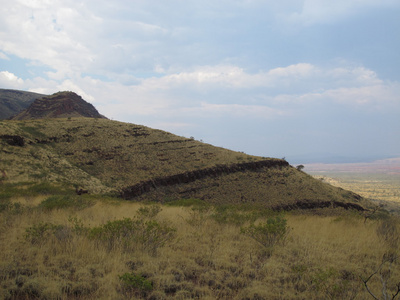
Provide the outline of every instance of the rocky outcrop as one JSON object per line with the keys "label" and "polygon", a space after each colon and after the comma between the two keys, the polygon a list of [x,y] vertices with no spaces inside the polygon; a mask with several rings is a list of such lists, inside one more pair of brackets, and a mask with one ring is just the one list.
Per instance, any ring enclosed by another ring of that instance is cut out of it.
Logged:
{"label": "rocky outcrop", "polygon": [[203,169],[195,170],[169,176],[155,178],[151,180],[144,181],[129,187],[123,188],[120,194],[122,198],[129,200],[148,192],[159,187],[190,183],[203,178],[220,176],[224,174],[229,174],[237,172],[250,171],[257,171],[266,167],[270,168],[273,167],[285,167],[290,165],[286,160],[272,159],[270,160],[266,160],[227,165],[216,165],[218,166]]}
{"label": "rocky outcrop", "polygon": [[53,118],[79,117],[98,118],[105,118],[95,109],[93,105],[82,99],[82,97],[72,92],[60,92],[52,95],[43,97],[35,100],[28,108],[11,119],[17,120],[25,120],[34,119]]}
{"label": "rocky outcrop", "polygon": [[[302,210],[307,210],[325,208],[343,208],[347,210],[352,209],[350,210],[365,211],[366,209],[360,205],[356,203],[347,202],[333,201],[322,201],[300,200],[292,204],[282,205],[272,207],[273,210],[278,211],[288,211],[301,209]],[[361,196],[355,195],[359,197]]]}
{"label": "rocky outcrop", "polygon": [[0,135],[0,139],[1,139],[5,141],[10,145],[14,146],[18,146],[22,147],[25,145],[25,141],[23,137],[22,136],[14,135]]}

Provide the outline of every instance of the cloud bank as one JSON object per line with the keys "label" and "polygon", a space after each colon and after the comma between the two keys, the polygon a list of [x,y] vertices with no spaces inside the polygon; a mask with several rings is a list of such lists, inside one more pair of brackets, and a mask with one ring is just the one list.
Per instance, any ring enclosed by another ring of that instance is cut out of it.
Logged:
{"label": "cloud bank", "polygon": [[340,154],[381,155],[400,154],[399,122],[395,116],[400,114],[400,73],[392,71],[400,66],[398,33],[400,4],[395,0],[339,1],[328,3],[319,0],[289,1],[251,0],[225,1],[137,1],[130,3],[123,1],[87,1],[79,3],[71,0],[41,1],[18,0],[13,2],[5,2],[0,9],[0,87],[51,93],[61,90],[73,90],[95,105],[104,114],[114,119],[156,127],[182,135],[198,136],[207,142],[263,156],[288,156],[305,153],[328,152]]}

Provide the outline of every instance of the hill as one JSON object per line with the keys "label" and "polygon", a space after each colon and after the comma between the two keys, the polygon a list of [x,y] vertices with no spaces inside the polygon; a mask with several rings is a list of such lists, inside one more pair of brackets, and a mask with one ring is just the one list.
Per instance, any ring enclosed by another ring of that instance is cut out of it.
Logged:
{"label": "hill", "polygon": [[18,121],[14,120],[0,121],[0,148],[1,154],[0,169],[3,183],[14,184],[24,182],[51,182],[61,184],[72,189],[77,186],[91,193],[113,192],[128,200],[167,202],[174,199],[189,198],[201,199],[209,203],[244,204],[255,203],[274,209],[281,209],[339,207],[363,210],[368,203],[358,195],[324,183],[289,165],[285,160],[252,156],[214,146],[159,130],[152,129],[144,126],[102,119],[88,118],[55,118]]}
{"label": "hill", "polygon": [[104,116],[100,115],[93,105],[82,99],[82,97],[72,92],[59,92],[52,95],[39,98],[33,101],[29,107],[11,119],[18,120],[40,119],[49,118],[55,118],[78,117],[101,118],[105,118]]}
{"label": "hill", "polygon": [[[99,118],[67,117],[0,121],[0,299],[273,299],[365,299],[382,291],[384,297],[398,294],[400,229],[400,221],[383,211],[364,211],[371,204],[360,196],[317,180],[281,159],[258,157],[232,151],[143,126]],[[296,210],[288,214],[282,210]]]}
{"label": "hill", "polygon": [[13,116],[17,114],[28,107],[35,99],[43,97],[45,95],[37,93],[23,91],[17,90],[4,89],[0,89],[0,119],[8,119]]}

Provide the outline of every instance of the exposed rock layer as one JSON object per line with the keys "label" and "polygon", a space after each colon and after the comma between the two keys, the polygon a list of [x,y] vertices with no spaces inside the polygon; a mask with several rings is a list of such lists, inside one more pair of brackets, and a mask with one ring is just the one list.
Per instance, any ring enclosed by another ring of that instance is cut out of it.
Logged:
{"label": "exposed rock layer", "polygon": [[228,165],[218,165],[214,167],[190,171],[170,176],[155,178],[151,180],[141,182],[132,186],[122,189],[121,193],[121,197],[125,199],[132,199],[161,186],[169,186],[188,183],[208,177],[217,177],[223,174],[229,174],[248,170],[255,171],[265,167],[282,167],[289,166],[288,162],[284,160],[264,160],[262,161],[250,162]]}

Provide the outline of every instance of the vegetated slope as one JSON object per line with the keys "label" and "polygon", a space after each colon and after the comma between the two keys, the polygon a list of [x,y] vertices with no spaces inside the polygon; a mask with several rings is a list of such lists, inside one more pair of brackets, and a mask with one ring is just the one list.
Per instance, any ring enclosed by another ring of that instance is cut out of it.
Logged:
{"label": "vegetated slope", "polygon": [[36,93],[17,90],[4,89],[0,89],[0,119],[8,119],[13,116],[17,114],[28,107],[35,99],[42,97],[46,95]]}
{"label": "vegetated slope", "polygon": [[59,92],[52,95],[43,97],[35,100],[28,108],[12,118],[15,120],[25,120],[34,119],[53,118],[78,117],[101,118],[105,118],[104,116],[100,115],[93,105],[82,99],[82,97],[73,92]]}
{"label": "vegetated slope", "polygon": [[167,132],[138,125],[102,119],[86,118],[61,118],[18,121],[1,121],[0,126],[0,152],[2,158],[0,162],[0,174],[2,182],[43,181],[59,182],[72,186],[79,186],[93,193],[112,191],[118,192],[123,198],[138,200],[153,200],[163,202],[179,198],[199,198],[211,203],[256,203],[276,209],[311,208],[322,207],[341,207],[362,210],[368,203],[358,195],[326,184],[290,166],[285,160],[252,156],[209,145],[195,140],[177,136]]}

